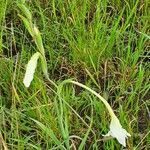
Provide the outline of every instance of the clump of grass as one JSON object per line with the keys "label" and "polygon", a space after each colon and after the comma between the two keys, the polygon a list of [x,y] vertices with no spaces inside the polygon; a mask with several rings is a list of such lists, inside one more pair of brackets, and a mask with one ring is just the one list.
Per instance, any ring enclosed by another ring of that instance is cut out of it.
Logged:
{"label": "clump of grass", "polygon": [[[149,20],[148,1],[133,1],[127,2],[119,1],[85,1],[81,2],[73,1],[58,1],[44,2],[36,0],[37,1],[26,1],[25,4],[33,14],[31,23],[33,29],[36,20],[36,27],[38,26],[41,32],[39,35],[43,38],[42,43],[46,49],[45,53],[47,65],[47,69],[50,74],[51,80],[60,80],[56,82],[58,86],[62,83],[62,77],[58,79],[57,75],[64,67],[68,72],[72,71],[72,77],[78,79],[87,86],[96,91],[105,97],[121,121],[121,123],[132,135],[127,144],[129,149],[148,149],[150,141],[149,136],[149,79],[149,37]],[[0,59],[0,99],[2,100],[0,112],[1,116],[1,124],[0,124],[3,142],[3,147],[6,146],[10,149],[66,149],[63,147],[68,145],[68,140],[72,149],[121,149],[122,147],[113,139],[105,138],[101,136],[108,131],[108,121],[109,119],[105,110],[99,99],[78,87],[74,87],[67,85],[62,89],[60,94],[62,99],[58,99],[56,88],[52,88],[48,81],[43,79],[41,67],[38,65],[31,87],[27,89],[23,87],[22,80],[25,72],[24,65],[32,52],[40,52],[39,47],[36,42],[31,40],[23,25],[15,19],[11,20],[11,26],[7,24],[9,17],[6,11],[7,21],[5,25],[5,18],[3,15],[3,31],[1,35],[3,42],[3,52],[13,50],[12,44],[19,45],[19,53],[12,57],[3,55]],[[13,16],[18,10],[12,1],[7,8],[12,10],[11,16]],[[61,129],[61,121],[63,121],[63,125],[64,133]],[[66,66],[63,65],[62,59],[66,61]],[[56,72],[57,66],[62,66]],[[66,72],[65,77],[71,76]],[[26,13],[22,16],[27,19]],[[15,40],[11,41],[12,35]],[[31,33],[32,38],[37,39],[34,37]],[[63,107],[60,107],[61,101]],[[80,70],[75,68],[79,68],[80,63]]]}
{"label": "clump of grass", "polygon": [[1,0],[0,3],[1,3],[0,14],[0,54],[2,51],[2,39],[3,31],[4,27],[3,29],[5,15],[7,5],[7,1]]}
{"label": "clump of grass", "polygon": [[[121,144],[126,147],[126,137],[131,135],[124,129],[122,129],[122,127],[118,119],[114,113],[111,107],[107,101],[97,93],[91,89],[84,85],[78,82],[73,81],[69,80],[67,80],[63,81],[63,84],[58,87],[58,95],[60,102],[58,107],[57,101],[56,103],[56,107],[59,120],[60,124],[60,128],[62,133],[62,135],[65,141],[67,149],[70,149],[69,134],[68,127],[65,128],[66,125],[67,126],[66,122],[63,126],[63,107],[61,99],[61,94],[60,94],[62,86],[65,83],[71,83],[79,86],[89,91],[98,97],[104,104],[108,110],[111,117],[111,121],[110,130],[107,136],[111,136],[116,137],[120,144]],[[50,82],[54,83],[55,86],[57,86],[56,84],[49,79],[47,71],[47,65],[45,57],[45,53],[43,45],[41,35],[40,37],[40,33],[35,25],[32,25],[32,17],[30,12],[24,4],[19,4],[20,9],[26,14],[26,18],[20,15],[20,16],[24,22],[25,25],[28,30],[33,38],[34,38],[36,44],[40,52],[41,53],[37,52],[33,55],[28,63],[25,76],[23,82],[26,87],[29,87],[31,82],[33,79],[34,73],[37,65],[37,61],[39,57],[41,58],[42,62],[42,68],[45,75]],[[84,145],[89,133],[89,129],[88,131],[88,135],[87,133],[84,139],[81,143],[79,147],[79,149],[84,146]],[[54,134],[52,130],[50,130],[50,132],[52,135],[53,139],[57,139],[53,141],[57,141],[57,145],[59,145],[61,144]],[[44,128],[44,125],[40,124],[41,127]],[[59,107],[61,111],[59,112]]]}

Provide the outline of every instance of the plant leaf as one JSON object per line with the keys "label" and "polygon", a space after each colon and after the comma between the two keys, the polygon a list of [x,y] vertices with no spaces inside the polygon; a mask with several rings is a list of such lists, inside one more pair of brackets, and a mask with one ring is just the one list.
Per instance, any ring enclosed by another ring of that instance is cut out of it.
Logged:
{"label": "plant leaf", "polygon": [[33,38],[33,32],[31,27],[31,23],[29,23],[29,21],[23,16],[19,14],[17,15],[22,19],[25,26],[28,31]]}
{"label": "plant leaf", "polygon": [[32,16],[30,11],[29,10],[24,4],[18,4],[20,3],[17,4],[20,9],[28,19],[30,22],[32,20]]}
{"label": "plant leaf", "polygon": [[52,138],[52,139],[55,143],[57,145],[61,147],[62,149],[63,146],[56,136],[52,129],[45,126],[45,125],[38,121],[32,118],[30,119],[33,120],[42,130],[43,131]]}
{"label": "plant leaf", "polygon": [[49,78],[47,68],[47,64],[45,56],[44,57],[41,53],[40,57],[41,59],[41,64],[42,70],[44,74],[47,79]]}

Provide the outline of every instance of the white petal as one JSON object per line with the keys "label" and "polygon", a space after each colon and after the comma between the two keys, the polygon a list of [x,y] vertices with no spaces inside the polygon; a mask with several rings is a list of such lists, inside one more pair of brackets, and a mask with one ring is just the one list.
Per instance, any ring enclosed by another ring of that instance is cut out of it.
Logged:
{"label": "white petal", "polygon": [[38,52],[36,52],[31,58],[27,65],[26,72],[24,77],[23,82],[26,87],[29,87],[31,82],[33,79],[34,73],[37,65],[37,61],[39,57],[41,54]]}
{"label": "white petal", "polygon": [[112,118],[110,125],[110,131],[104,136],[110,136],[111,134],[111,136],[116,138],[120,144],[122,144],[125,148],[126,146],[126,138],[127,140],[128,136],[132,136],[124,129],[123,129],[117,117],[116,116]]}
{"label": "white petal", "polygon": [[107,134],[103,135],[102,136],[108,137],[106,136],[111,136],[111,133],[110,130]]}

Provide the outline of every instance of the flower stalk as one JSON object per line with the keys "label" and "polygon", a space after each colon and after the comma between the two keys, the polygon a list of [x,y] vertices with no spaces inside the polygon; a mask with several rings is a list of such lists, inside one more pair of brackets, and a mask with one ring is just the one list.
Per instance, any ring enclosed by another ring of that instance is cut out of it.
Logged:
{"label": "flower stalk", "polygon": [[131,136],[125,129],[123,129],[121,125],[119,120],[115,114],[113,110],[107,101],[100,95],[96,92],[90,88],[78,82],[74,81],[73,81],[69,79],[70,80],[65,80],[61,83],[60,88],[61,90],[63,86],[63,85],[67,83],[71,83],[75,85],[79,86],[87,90],[93,94],[97,97],[103,102],[107,109],[110,115],[111,119],[110,127],[110,131],[105,135],[103,136],[111,136],[117,139],[119,143],[125,147],[126,147],[126,139]]}

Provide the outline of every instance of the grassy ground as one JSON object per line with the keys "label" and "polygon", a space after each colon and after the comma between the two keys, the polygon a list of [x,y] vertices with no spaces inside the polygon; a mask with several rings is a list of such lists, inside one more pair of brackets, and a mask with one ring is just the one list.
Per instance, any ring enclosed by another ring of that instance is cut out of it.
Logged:
{"label": "grassy ground", "polygon": [[[100,93],[109,103],[114,110],[122,125],[131,135],[127,143],[127,149],[132,150],[150,150],[150,144],[150,71],[150,0],[123,1],[119,0],[113,1],[101,0],[63,0],[54,0],[50,1],[46,0],[33,0],[26,2],[26,6],[31,10],[33,17],[33,21],[38,27],[42,36],[45,49],[49,75],[50,79],[59,85],[64,79],[73,78]],[[69,148],[75,150],[75,149],[108,150],[119,150],[124,148],[115,139],[109,138],[105,138],[101,135],[108,133],[110,119],[106,109],[99,99],[82,89],[75,86],[66,85],[61,93],[63,98],[66,103],[59,103],[58,98],[54,92],[55,88],[45,79],[39,65],[36,70],[35,77],[31,85],[28,89],[23,85],[23,79],[26,65],[32,54],[37,51],[34,41],[26,29],[18,14],[22,14],[15,1],[7,0],[0,0],[0,97],[0,149],[6,149],[19,150],[28,149],[32,150],[65,149]],[[65,128],[64,132],[61,129],[61,123]]]}

